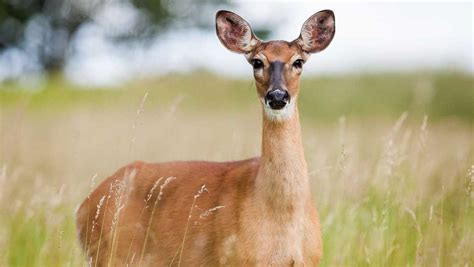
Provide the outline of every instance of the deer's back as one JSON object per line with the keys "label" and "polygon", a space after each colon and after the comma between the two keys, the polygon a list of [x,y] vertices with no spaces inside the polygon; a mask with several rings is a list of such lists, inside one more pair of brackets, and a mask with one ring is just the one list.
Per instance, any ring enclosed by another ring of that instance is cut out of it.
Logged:
{"label": "deer's back", "polygon": [[237,230],[243,202],[252,189],[259,165],[259,157],[242,161],[218,163],[214,162],[174,162],[154,164],[138,162],[125,166],[104,181],[86,198],[77,211],[77,224],[80,243],[93,265],[97,259],[99,266],[110,264],[148,265],[152,264],[156,266],[184,263],[188,265],[203,266],[216,265],[225,263],[215,255],[225,255],[225,251],[216,251],[225,249],[226,244],[230,246],[234,240],[229,239]]}

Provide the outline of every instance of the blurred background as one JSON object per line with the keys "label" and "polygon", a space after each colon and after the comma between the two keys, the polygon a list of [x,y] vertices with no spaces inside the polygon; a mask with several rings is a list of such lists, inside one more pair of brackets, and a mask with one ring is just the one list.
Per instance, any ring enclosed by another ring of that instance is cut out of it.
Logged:
{"label": "blurred background", "polygon": [[101,0],[2,0],[0,4],[0,266],[86,266],[76,242],[73,210],[99,182],[125,163],[138,159],[152,162],[196,159],[222,161],[251,157],[260,154],[261,110],[256,96],[251,67],[242,56],[227,51],[215,36],[214,17],[217,10],[226,9],[238,13],[250,23],[259,38],[293,40],[298,36],[303,22],[312,14],[323,9],[332,9],[336,16],[336,35],[330,46],[323,52],[313,55],[304,67],[299,100],[306,157],[322,225],[325,244],[323,266],[474,266],[474,174],[473,1],[407,1],[347,3],[334,1]]}
{"label": "blurred background", "polygon": [[[274,39],[292,40],[296,38],[304,20],[321,7],[333,9],[337,15],[337,34],[330,49],[311,62],[307,69],[310,74],[341,74],[379,71],[455,70],[472,74],[472,2],[468,2],[374,3],[334,3],[292,2],[278,1],[274,3],[254,1],[181,0],[177,1],[89,0],[72,1],[44,0],[4,0],[0,7],[0,81],[19,80],[31,80],[28,86],[39,87],[39,82],[52,71],[62,71],[69,82],[85,86],[102,86],[117,85],[132,79],[161,75],[173,72],[183,73],[199,69],[204,69],[220,75],[247,78],[250,72],[247,64],[236,56],[228,53],[216,40],[214,30],[214,15],[217,10],[223,8],[231,9],[245,17],[252,25],[258,36],[263,40]],[[234,62],[225,66],[222,62]],[[193,44],[194,50],[188,44]]]}

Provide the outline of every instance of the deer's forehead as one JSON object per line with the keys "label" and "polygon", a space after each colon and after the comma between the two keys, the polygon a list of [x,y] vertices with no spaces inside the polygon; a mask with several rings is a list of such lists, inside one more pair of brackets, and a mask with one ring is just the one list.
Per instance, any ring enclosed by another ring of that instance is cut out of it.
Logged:
{"label": "deer's forehead", "polygon": [[292,44],[288,42],[284,41],[270,41],[262,44],[258,52],[262,54],[266,57],[268,61],[272,62],[275,61],[279,61],[286,62],[290,60],[295,54],[299,53],[298,49]]}

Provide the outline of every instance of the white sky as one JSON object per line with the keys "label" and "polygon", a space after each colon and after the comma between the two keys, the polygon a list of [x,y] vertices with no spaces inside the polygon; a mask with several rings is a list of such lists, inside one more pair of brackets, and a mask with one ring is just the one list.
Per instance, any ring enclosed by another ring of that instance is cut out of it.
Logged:
{"label": "white sky", "polygon": [[[326,1],[250,1],[238,1],[234,7],[223,7],[239,14],[255,26],[264,25],[272,29],[274,39],[292,40],[298,36],[302,23],[312,14],[323,9],[332,9],[336,16],[336,35],[331,45],[324,51],[313,56],[305,67],[305,74],[340,74],[357,72],[392,71],[407,71],[419,69],[457,69],[474,74],[473,61],[473,2],[434,2],[426,1],[415,3],[406,1],[400,2],[371,2],[357,3]],[[110,8],[101,13],[94,22],[81,27],[74,40],[74,46],[65,69],[67,77],[75,83],[86,85],[114,85],[136,77],[165,74],[171,72],[186,72],[198,68],[204,68],[223,75],[250,77],[251,68],[241,55],[229,52],[222,46],[213,32],[203,32],[195,30],[186,30],[174,31],[154,40],[146,45],[140,44],[124,46],[113,43],[105,37],[107,32],[125,29],[137,19],[138,13],[126,5],[111,1]],[[214,14],[209,15],[209,23],[214,24]]]}
{"label": "white sky", "polygon": [[[473,7],[472,2],[427,2],[411,3],[407,2],[389,3],[348,3],[285,1],[270,2],[240,1],[238,5],[231,9],[246,19],[252,25],[265,25],[273,28],[273,38],[277,39],[292,40],[298,36],[302,23],[313,13],[323,9],[332,9],[336,16],[336,35],[331,45],[324,51],[313,56],[305,68],[305,73],[318,74],[423,69],[447,69],[454,68],[473,73],[473,44],[472,21]],[[174,32],[154,42],[147,48],[116,47],[112,44],[103,44],[98,33],[91,39],[84,38],[84,43],[97,42],[87,47],[87,51],[80,52],[69,62],[67,70],[68,76],[77,83],[107,84],[116,83],[138,76],[162,74],[172,71],[187,71],[200,67],[225,75],[248,77],[251,73],[251,68],[241,55],[234,54],[226,50],[220,43],[213,32],[202,33],[194,30]],[[213,15],[209,21],[213,23]]]}

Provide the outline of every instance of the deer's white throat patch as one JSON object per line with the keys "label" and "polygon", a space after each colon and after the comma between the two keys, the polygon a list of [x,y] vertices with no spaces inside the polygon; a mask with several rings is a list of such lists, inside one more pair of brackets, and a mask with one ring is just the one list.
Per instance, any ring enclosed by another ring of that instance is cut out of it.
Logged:
{"label": "deer's white throat patch", "polygon": [[272,121],[283,121],[287,120],[292,117],[295,107],[296,99],[291,99],[289,103],[283,108],[279,110],[272,109],[268,104],[266,104],[264,99],[261,99],[262,102],[265,115]]}

